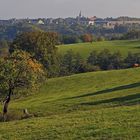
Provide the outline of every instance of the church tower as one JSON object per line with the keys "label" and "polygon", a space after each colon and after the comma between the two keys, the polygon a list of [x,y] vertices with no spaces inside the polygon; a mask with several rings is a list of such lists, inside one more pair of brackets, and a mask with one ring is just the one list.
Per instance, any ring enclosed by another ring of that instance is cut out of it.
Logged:
{"label": "church tower", "polygon": [[78,23],[80,24],[81,19],[82,17],[82,15],[81,10],[77,18]]}
{"label": "church tower", "polygon": [[80,10],[79,17],[80,19],[82,16],[82,14]]}

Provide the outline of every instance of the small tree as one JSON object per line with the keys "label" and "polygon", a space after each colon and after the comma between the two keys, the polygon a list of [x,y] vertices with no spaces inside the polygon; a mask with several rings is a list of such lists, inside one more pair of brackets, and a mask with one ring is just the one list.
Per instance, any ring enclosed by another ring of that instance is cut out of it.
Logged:
{"label": "small tree", "polygon": [[30,91],[38,88],[42,82],[39,82],[40,80],[42,81],[44,75],[43,66],[34,59],[32,59],[29,53],[22,51],[16,51],[6,58],[0,60],[0,91],[2,96],[4,96],[6,93],[6,97],[4,101],[3,111],[4,121],[6,118],[4,117],[6,117],[8,110],[8,106],[11,99],[11,95],[13,95],[13,93],[17,93],[18,92],[22,93],[25,91]]}
{"label": "small tree", "polygon": [[98,64],[98,55],[97,51],[93,50],[90,54],[87,61],[89,64],[94,65],[94,66]]}
{"label": "small tree", "polygon": [[121,53],[118,51],[119,52],[115,52],[113,55],[112,53],[111,60],[112,69],[120,69],[123,65],[123,61]]}
{"label": "small tree", "polygon": [[81,35],[83,36],[81,37],[83,42],[91,42],[92,44],[93,40],[93,35],[91,34],[83,34],[85,35]]}
{"label": "small tree", "polygon": [[68,75],[74,73],[74,68],[76,60],[75,59],[75,53],[71,50],[67,51],[67,52],[63,57],[61,61],[61,72],[59,73],[62,73],[64,75]]}
{"label": "small tree", "polygon": [[111,54],[109,50],[107,49],[105,49],[99,53],[98,56],[98,63],[101,69],[104,70],[108,70],[109,65],[110,67],[111,61]]}

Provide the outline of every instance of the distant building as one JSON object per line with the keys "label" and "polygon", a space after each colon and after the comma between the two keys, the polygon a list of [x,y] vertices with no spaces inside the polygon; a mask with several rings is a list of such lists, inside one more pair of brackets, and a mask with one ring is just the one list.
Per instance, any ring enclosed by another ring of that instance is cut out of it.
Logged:
{"label": "distant building", "polygon": [[43,20],[39,19],[37,23],[37,24],[42,25],[44,25],[45,24]]}
{"label": "distant building", "polygon": [[95,21],[97,17],[95,15],[94,17],[88,18],[88,25],[94,25],[95,23]]}
{"label": "distant building", "polygon": [[107,25],[108,21],[105,20],[100,18],[96,18],[95,23],[96,26],[100,26],[105,28]]}
{"label": "distant building", "polygon": [[48,24],[52,24],[53,22],[53,18],[47,18],[46,20],[45,18],[45,23]]}
{"label": "distant building", "polygon": [[81,10],[78,17],[77,15],[77,19],[76,17],[77,21],[77,23],[83,25],[88,25],[86,26],[90,25],[94,25],[95,23],[96,16],[88,18],[87,18],[83,16],[82,15]]}
{"label": "distant building", "polygon": [[29,22],[27,23],[33,24],[44,25],[45,23],[43,19],[31,19],[27,21]]}

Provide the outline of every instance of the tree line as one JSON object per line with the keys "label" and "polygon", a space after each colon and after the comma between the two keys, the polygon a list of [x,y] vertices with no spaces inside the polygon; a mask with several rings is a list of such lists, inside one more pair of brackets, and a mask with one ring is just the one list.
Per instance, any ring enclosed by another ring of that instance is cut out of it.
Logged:
{"label": "tree line", "polygon": [[[79,36],[86,34],[91,34],[95,36],[93,37],[97,37],[97,38],[101,36],[108,40],[116,38],[118,39],[119,38],[123,35],[121,34],[125,34],[130,31],[135,30],[139,30],[140,26],[139,24],[125,25],[117,25],[113,28],[112,29],[108,28],[105,28],[101,26],[97,26],[93,25],[89,26],[85,25],[75,24],[70,25],[64,24],[57,24],[43,25],[39,25],[31,24],[24,22],[20,22],[22,23],[8,24],[1,24],[0,27],[0,40],[5,39],[9,41],[13,41],[14,38],[18,35],[22,33],[27,32],[36,31],[55,32],[59,33],[62,37],[66,36],[66,38],[70,36],[75,36],[79,38]],[[65,41],[61,42],[64,43],[64,42]]]}
{"label": "tree line", "polygon": [[103,70],[114,70],[130,68],[140,66],[140,53],[133,53],[129,52],[125,58],[123,57],[119,51],[117,52],[112,53],[107,49],[104,50],[99,52],[95,51],[92,51],[89,56],[86,60],[82,58],[83,57],[79,55],[81,54],[75,53],[71,50],[68,51],[62,58],[60,64],[60,76],[68,75],[76,73],[80,73],[96,71]]}

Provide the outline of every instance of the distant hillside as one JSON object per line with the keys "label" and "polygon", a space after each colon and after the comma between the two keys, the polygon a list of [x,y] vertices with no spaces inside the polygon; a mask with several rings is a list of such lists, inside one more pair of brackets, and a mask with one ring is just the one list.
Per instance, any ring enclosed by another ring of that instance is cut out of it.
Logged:
{"label": "distant hillside", "polygon": [[119,17],[115,19],[122,21],[122,20],[125,21],[123,20],[128,21],[140,21],[140,18],[136,18],[132,17],[122,16],[123,17]]}
{"label": "distant hillside", "polygon": [[77,53],[81,54],[84,57],[82,58],[87,58],[91,52],[91,51],[95,50],[100,51],[105,49],[109,49],[112,52],[120,51],[123,56],[125,57],[128,52],[132,52],[136,53],[140,52],[140,40],[120,40],[116,41],[105,41],[89,43],[83,43],[67,45],[62,45],[58,46],[58,50],[61,54],[65,54],[68,50],[72,50]]}
{"label": "distant hillside", "polygon": [[40,28],[34,25],[26,24],[18,23],[20,24],[14,24],[4,25],[0,25],[0,40],[6,39],[5,40],[11,41],[19,34],[25,32],[37,31],[42,30]]}

